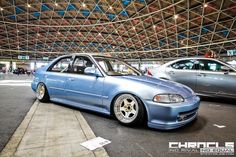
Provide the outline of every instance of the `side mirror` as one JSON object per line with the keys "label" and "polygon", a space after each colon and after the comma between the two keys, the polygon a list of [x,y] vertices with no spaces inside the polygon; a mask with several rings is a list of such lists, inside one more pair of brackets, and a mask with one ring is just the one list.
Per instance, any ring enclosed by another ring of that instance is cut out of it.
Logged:
{"label": "side mirror", "polygon": [[226,71],[230,71],[230,68],[226,66],[222,66],[221,69],[221,70]]}
{"label": "side mirror", "polygon": [[226,66],[222,66],[221,69],[223,72],[224,70],[224,74],[228,74],[230,70],[230,68]]}
{"label": "side mirror", "polygon": [[102,76],[100,72],[97,68],[93,67],[87,67],[86,69],[85,67],[84,74],[88,75],[92,75],[97,77],[101,77]]}

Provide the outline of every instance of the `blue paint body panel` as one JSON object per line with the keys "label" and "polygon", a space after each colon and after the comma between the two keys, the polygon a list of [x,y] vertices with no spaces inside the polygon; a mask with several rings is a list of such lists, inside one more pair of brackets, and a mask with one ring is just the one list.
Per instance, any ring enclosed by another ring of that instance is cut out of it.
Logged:
{"label": "blue paint body panel", "polygon": [[128,11],[127,13],[126,9],[124,9],[119,13],[123,16],[129,16]]}
{"label": "blue paint body panel", "polygon": [[63,17],[65,13],[66,12],[62,10],[58,10],[60,11],[57,11],[58,15],[62,16]]}
{"label": "blue paint body panel", "polygon": [[71,4],[71,2],[67,7],[67,11],[70,11],[77,10],[77,8],[75,4]]}
{"label": "blue paint body panel", "polygon": [[51,11],[52,10],[51,7],[50,7],[46,4],[42,4],[41,9],[41,11]]}
{"label": "blue paint body panel", "polygon": [[84,14],[82,15],[86,17],[89,16],[90,12],[89,10],[81,10],[81,13]]}
{"label": "blue paint body panel", "polygon": [[107,13],[107,16],[111,22],[115,17],[116,15],[111,13]]}
{"label": "blue paint body panel", "polygon": [[16,6],[15,9],[16,10],[16,14],[24,13],[25,11],[25,9],[24,8],[20,6]]}
{"label": "blue paint body panel", "polygon": [[[149,127],[160,129],[172,129],[180,127],[190,122],[195,119],[200,104],[200,100],[191,89],[181,84],[165,80],[144,76],[135,76],[131,75],[119,76],[110,76],[102,72],[102,68],[98,66],[99,69],[103,75],[98,77],[99,76],[56,72],[47,71],[50,66],[55,63],[65,55],[54,60],[46,66],[39,69],[35,72],[35,76],[31,85],[33,91],[36,91],[37,85],[41,82],[46,85],[51,101],[65,104],[81,108],[90,110],[109,115],[111,111],[112,102],[116,96],[124,93],[128,93],[137,96],[142,102],[147,112],[148,122],[147,121]],[[170,104],[164,103],[158,103],[153,101],[154,96],[158,94],[164,94],[162,93],[179,94],[185,99],[183,103],[174,103]],[[71,56],[85,56],[90,58],[98,65],[92,54],[74,54]],[[178,116],[187,114],[192,114],[190,118],[179,121]]]}
{"label": "blue paint body panel", "polygon": [[38,18],[40,16],[40,12],[34,12],[33,15],[34,16]]}

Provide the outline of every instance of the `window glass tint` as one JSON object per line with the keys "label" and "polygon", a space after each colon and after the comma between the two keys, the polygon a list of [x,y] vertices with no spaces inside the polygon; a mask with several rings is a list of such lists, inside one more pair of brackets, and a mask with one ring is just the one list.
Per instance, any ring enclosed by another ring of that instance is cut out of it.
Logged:
{"label": "window glass tint", "polygon": [[72,58],[70,57],[65,57],[67,58],[63,58],[60,60],[49,69],[49,71],[56,72],[67,72],[68,70],[69,65],[72,60]]}
{"label": "window glass tint", "polygon": [[76,57],[74,62],[70,71],[72,73],[80,74],[84,74],[84,72],[85,68],[90,67],[95,67],[93,63],[88,57],[80,56],[81,57]]}
{"label": "window glass tint", "polygon": [[96,57],[95,59],[102,68],[104,72],[108,75],[112,76],[129,75],[142,75],[140,74],[130,66],[124,62],[116,59],[110,58]]}
{"label": "window glass tint", "polygon": [[222,68],[224,65],[218,62],[210,60],[199,60],[199,68],[200,70],[213,71],[223,71]]}
{"label": "window glass tint", "polygon": [[172,68],[177,69],[181,69],[190,70],[195,69],[195,65],[194,67],[195,63],[195,60],[182,60],[184,61],[180,61],[175,63],[171,65]]}

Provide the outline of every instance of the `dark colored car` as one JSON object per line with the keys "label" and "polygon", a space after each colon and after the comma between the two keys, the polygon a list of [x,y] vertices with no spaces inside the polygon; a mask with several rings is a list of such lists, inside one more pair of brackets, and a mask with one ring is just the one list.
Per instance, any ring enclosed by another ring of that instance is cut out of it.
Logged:
{"label": "dark colored car", "polygon": [[25,70],[22,68],[18,68],[14,70],[13,69],[13,74],[17,74],[17,75],[21,74],[25,74]]}

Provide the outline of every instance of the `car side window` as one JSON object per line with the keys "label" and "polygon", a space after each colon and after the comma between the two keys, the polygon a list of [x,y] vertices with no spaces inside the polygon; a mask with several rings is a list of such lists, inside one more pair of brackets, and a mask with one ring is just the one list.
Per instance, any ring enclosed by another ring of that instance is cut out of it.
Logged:
{"label": "car side window", "polygon": [[95,66],[91,60],[87,57],[83,56],[78,56],[77,58],[76,56],[74,63],[73,63],[71,68],[70,71],[71,73],[80,74],[84,74],[84,72],[85,68],[90,67],[95,67]]}
{"label": "car side window", "polygon": [[179,61],[171,65],[172,68],[176,69],[191,70],[195,69],[195,60],[181,60],[183,61]]}
{"label": "car side window", "polygon": [[224,65],[218,62],[211,60],[199,60],[199,68],[200,70],[211,71],[221,71],[223,72],[222,68]]}
{"label": "car side window", "polygon": [[69,66],[72,60],[72,57],[66,57],[64,58],[63,58],[58,61],[52,66],[50,67],[48,71],[55,72],[68,72]]}

